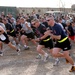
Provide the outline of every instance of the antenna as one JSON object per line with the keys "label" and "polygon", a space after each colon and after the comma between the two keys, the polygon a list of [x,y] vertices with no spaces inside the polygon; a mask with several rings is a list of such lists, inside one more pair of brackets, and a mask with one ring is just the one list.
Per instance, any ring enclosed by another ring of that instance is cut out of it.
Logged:
{"label": "antenna", "polygon": [[60,0],[59,1],[59,9],[60,7],[60,2],[61,4],[63,9],[64,7],[64,13],[65,11],[65,3],[63,4],[64,3]]}

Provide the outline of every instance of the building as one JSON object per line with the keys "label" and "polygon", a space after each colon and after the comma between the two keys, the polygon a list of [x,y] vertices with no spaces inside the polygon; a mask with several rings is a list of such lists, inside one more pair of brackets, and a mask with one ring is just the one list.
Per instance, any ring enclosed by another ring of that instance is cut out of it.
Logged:
{"label": "building", "polygon": [[17,13],[18,12],[16,7],[12,7],[0,6],[0,15],[3,11],[6,16],[8,13],[10,13],[15,17]]}
{"label": "building", "polygon": [[15,7],[10,7],[0,6],[0,15],[2,11],[3,12],[4,12],[6,16],[9,12],[10,13],[14,16],[18,15],[17,14],[17,13],[21,13],[25,14],[29,13],[30,14],[33,12],[37,13],[42,15],[43,14],[47,11],[62,11],[66,13],[70,13],[75,12],[75,5],[71,5],[73,6],[70,8],[43,8],[39,7],[41,8],[34,7],[36,8],[29,7],[31,8],[23,7],[17,7],[19,8]]}
{"label": "building", "polygon": [[32,13],[34,10],[36,13],[43,14],[47,11],[61,11],[68,12],[68,13],[72,12],[72,9],[70,8],[27,8],[23,7],[25,8],[20,7],[18,8],[17,8],[19,13],[27,14],[28,13]]}

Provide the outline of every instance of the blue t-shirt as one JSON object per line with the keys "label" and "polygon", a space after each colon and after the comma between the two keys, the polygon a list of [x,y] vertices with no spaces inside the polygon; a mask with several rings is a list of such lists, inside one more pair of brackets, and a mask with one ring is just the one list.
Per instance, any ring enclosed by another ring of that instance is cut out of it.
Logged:
{"label": "blue t-shirt", "polygon": [[67,36],[63,29],[62,29],[60,25],[55,23],[53,27],[52,28],[53,34],[56,35],[61,35],[61,39],[59,40],[61,40]]}

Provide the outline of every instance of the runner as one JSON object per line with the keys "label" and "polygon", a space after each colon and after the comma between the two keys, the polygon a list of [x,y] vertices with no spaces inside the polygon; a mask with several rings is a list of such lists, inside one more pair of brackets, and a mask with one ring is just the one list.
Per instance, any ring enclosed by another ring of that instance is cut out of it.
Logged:
{"label": "runner", "polygon": [[[27,45],[27,44],[23,43],[24,41],[24,38],[25,40],[27,36],[27,39],[31,41],[35,46],[37,46],[37,42],[35,41],[35,37],[32,29],[30,23],[27,22],[25,18],[22,17],[20,18],[21,22],[21,27],[22,25],[21,34],[21,39],[22,43],[24,44],[24,46]],[[25,48],[26,48],[26,47],[25,46]]]}
{"label": "runner", "polygon": [[72,25],[73,27],[73,21],[71,25],[71,23],[68,19],[66,22],[67,32],[68,36],[70,40],[70,41],[75,43],[75,39],[74,41],[75,36],[74,31]]}
{"label": "runner", "polygon": [[[72,68],[71,68],[70,72],[75,71],[75,65],[73,60],[69,55],[69,50],[71,49],[70,42],[67,36],[59,24],[56,24],[53,17],[52,16],[47,18],[48,25],[52,27],[53,34],[49,32],[50,33],[47,32],[46,34],[50,34],[51,37],[56,40],[56,43],[54,49],[53,47],[53,52],[52,53],[54,57],[62,57],[66,58],[69,62],[71,65],[72,63]],[[60,53],[61,50],[63,50],[63,53]]]}
{"label": "runner", "polygon": [[53,45],[52,38],[51,40],[50,36],[45,34],[46,30],[46,27],[44,25],[40,24],[39,20],[38,19],[34,19],[32,22],[32,24],[36,29],[37,27],[38,32],[39,30],[40,38],[37,38],[36,41],[39,41],[39,45],[37,47],[37,52],[42,55],[44,56],[44,62],[46,62],[48,57],[50,56],[43,50],[41,49],[45,48],[49,48],[49,50],[52,54]]}
{"label": "runner", "polygon": [[[0,49],[2,49],[2,44],[1,46],[2,42],[6,44],[11,48],[17,51],[17,52],[19,56],[20,49],[17,48],[13,45],[12,44],[9,40],[9,38],[2,26],[0,26],[0,42],[1,40],[0,45]],[[3,52],[0,52],[0,56],[1,54],[3,57]]]}
{"label": "runner", "polygon": [[18,40],[17,39],[16,33],[13,27],[12,28],[12,24],[8,23],[7,19],[5,18],[2,20],[5,25],[7,33],[9,36],[13,37],[13,39],[14,39],[17,46],[20,47],[22,45],[20,45]]}

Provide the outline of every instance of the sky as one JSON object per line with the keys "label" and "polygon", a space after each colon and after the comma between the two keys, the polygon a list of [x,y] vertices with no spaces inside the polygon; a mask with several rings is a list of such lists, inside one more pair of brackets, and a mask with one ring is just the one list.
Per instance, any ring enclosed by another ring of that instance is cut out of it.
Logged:
{"label": "sky", "polygon": [[71,5],[74,4],[75,4],[75,0],[0,0],[0,6],[9,6],[22,7],[45,7],[45,8],[49,7],[53,7],[57,8],[60,7],[71,8]]}

